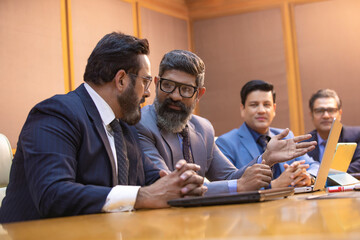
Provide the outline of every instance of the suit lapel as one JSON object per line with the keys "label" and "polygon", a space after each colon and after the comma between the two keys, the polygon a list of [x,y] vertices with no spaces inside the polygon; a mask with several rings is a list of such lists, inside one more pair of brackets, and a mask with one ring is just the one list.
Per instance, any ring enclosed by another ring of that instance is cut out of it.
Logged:
{"label": "suit lapel", "polygon": [[202,162],[207,162],[201,160],[205,157],[203,156],[207,156],[206,152],[206,148],[203,137],[199,134],[196,131],[192,123],[190,122],[188,122],[189,131],[191,147],[191,151],[193,156],[194,163],[198,164],[200,167]]}
{"label": "suit lapel", "polygon": [[172,162],[166,162],[167,166],[171,166],[171,169],[169,170],[174,170],[175,163],[181,159],[184,159],[183,154],[181,150],[180,143],[177,134],[165,131],[162,128],[160,131],[162,137],[168,146],[170,150],[172,156],[168,159]]}
{"label": "suit lapel", "polygon": [[118,181],[116,176],[116,172],[115,161],[110,145],[109,141],[108,139],[104,128],[102,122],[100,115],[97,109],[95,104],[86,90],[84,86],[84,84],[81,84],[75,91],[79,96],[82,101],[90,119],[92,120],[97,131],[104,145],[109,158],[112,170],[112,174],[113,186],[117,185]]}
{"label": "suit lapel", "polygon": [[239,129],[238,133],[240,137],[240,141],[249,153],[253,159],[261,154],[259,151],[259,150],[255,141],[254,139],[253,141],[253,137],[246,125],[243,123]]}
{"label": "suit lapel", "polygon": [[[319,147],[320,146],[316,145],[315,149],[307,153],[310,157],[311,157],[316,161],[320,162],[319,155],[320,157],[320,152]],[[314,141],[318,142],[317,133],[317,132],[318,131],[314,130],[309,133],[310,134],[313,136],[308,140],[305,141]]]}

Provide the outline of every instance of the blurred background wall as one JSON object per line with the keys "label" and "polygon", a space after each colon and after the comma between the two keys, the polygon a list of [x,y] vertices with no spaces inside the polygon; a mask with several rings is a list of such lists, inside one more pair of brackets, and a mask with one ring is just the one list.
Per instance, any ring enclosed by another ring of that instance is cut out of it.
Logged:
{"label": "blurred background wall", "polygon": [[[239,111],[240,101],[239,93],[243,84],[252,79],[261,79],[273,83],[277,94],[277,114],[272,126],[284,128],[289,126],[297,135],[313,130],[308,107],[308,98],[320,88],[331,88],[337,91],[343,102],[343,115],[342,122],[346,125],[359,125],[360,110],[357,106],[360,99],[358,83],[360,74],[360,13],[360,1],[356,0],[172,0],[0,0],[0,132],[8,137],[13,148],[16,148],[17,138],[31,108],[38,102],[55,94],[63,94],[73,90],[81,84],[87,59],[95,45],[105,34],[114,31],[119,31],[149,40],[152,76],[158,75],[158,65],[164,53],[174,49],[192,50],[203,59],[206,65],[205,85],[207,90],[198,107],[196,113],[211,120],[218,136],[242,124]],[[153,83],[150,89],[152,94],[146,103],[151,104],[155,95]]]}

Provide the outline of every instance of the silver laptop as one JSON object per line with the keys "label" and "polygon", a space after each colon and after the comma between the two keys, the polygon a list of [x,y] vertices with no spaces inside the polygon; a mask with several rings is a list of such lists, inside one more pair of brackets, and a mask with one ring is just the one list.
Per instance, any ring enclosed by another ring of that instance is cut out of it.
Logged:
{"label": "silver laptop", "polygon": [[297,187],[294,189],[296,194],[297,193],[310,192],[314,191],[323,190],[325,187],[326,182],[329,171],[332,164],[332,160],[333,160],[337,145],[340,134],[342,129],[342,125],[338,119],[334,119],[327,141],[321,163],[317,175],[314,185],[306,187]]}

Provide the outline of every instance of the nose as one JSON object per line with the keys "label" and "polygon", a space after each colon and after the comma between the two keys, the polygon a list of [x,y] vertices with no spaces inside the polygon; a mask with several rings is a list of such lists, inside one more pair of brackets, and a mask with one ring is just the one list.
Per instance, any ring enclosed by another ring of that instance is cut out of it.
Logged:
{"label": "nose", "polygon": [[145,89],[143,96],[145,98],[151,97],[149,96],[151,95],[150,86],[149,88]]}
{"label": "nose", "polygon": [[264,111],[265,113],[265,108],[263,104],[259,104],[258,111],[259,112],[263,113]]}
{"label": "nose", "polygon": [[327,112],[329,111],[325,111],[323,115],[324,118],[328,118],[331,117],[329,113]]}
{"label": "nose", "polygon": [[172,93],[170,93],[170,98],[174,101],[178,101],[182,100],[182,98],[180,94],[180,90],[179,87],[176,87]]}

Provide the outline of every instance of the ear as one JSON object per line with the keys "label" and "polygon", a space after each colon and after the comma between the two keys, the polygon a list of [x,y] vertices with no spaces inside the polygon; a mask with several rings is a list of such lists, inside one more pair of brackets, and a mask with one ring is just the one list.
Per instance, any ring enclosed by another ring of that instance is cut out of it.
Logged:
{"label": "ear", "polygon": [[341,121],[342,111],[342,109],[339,109],[339,113],[338,117],[339,121]]}
{"label": "ear", "polygon": [[244,118],[244,115],[245,107],[241,102],[240,107],[240,113],[242,118]]}
{"label": "ear", "polygon": [[118,71],[115,76],[113,81],[114,81],[115,86],[120,92],[124,91],[125,88],[127,84],[126,77],[127,73],[126,75],[126,72],[122,69]]}
{"label": "ear", "polygon": [[274,112],[274,116],[276,116],[276,103],[273,103]]}
{"label": "ear", "polygon": [[160,79],[160,77],[159,76],[155,76],[154,79],[155,87]]}
{"label": "ear", "polygon": [[199,101],[201,97],[205,94],[206,90],[206,88],[204,87],[202,87],[198,89],[198,92],[197,101]]}

